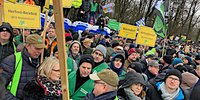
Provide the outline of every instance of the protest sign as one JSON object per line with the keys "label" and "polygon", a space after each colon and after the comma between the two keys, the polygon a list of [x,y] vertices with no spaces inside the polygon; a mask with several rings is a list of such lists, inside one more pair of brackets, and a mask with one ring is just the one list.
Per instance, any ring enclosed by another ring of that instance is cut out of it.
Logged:
{"label": "protest sign", "polygon": [[16,4],[8,2],[4,2],[4,20],[5,22],[9,22],[14,28],[18,28],[35,29],[39,29],[41,28],[40,21],[41,23],[40,18],[40,8],[39,6],[35,6],[23,4]]}
{"label": "protest sign", "polygon": [[136,26],[131,25],[122,23],[121,26],[119,34],[119,36],[126,38],[128,38],[135,39],[136,35],[136,32],[138,27]]}
{"label": "protest sign", "polygon": [[104,12],[105,13],[109,13],[113,11],[114,3],[110,3],[106,5],[105,5],[102,7]]}
{"label": "protest sign", "polygon": [[142,26],[141,26],[139,31],[138,34],[136,41],[136,44],[141,44],[142,45],[154,47],[155,45],[156,40],[157,36],[154,30],[153,29],[153,28]]}

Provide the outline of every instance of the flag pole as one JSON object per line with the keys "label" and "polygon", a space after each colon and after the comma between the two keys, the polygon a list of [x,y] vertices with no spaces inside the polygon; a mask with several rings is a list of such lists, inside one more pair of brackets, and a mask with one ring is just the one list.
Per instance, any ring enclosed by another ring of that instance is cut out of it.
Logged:
{"label": "flag pole", "polygon": [[[163,57],[166,53],[164,52],[166,51],[165,47],[166,47],[167,36],[168,30],[169,32],[168,28],[166,30],[166,26],[167,27],[169,27],[165,25],[165,27],[163,28],[165,28],[165,32],[164,37],[165,35],[164,41],[162,53],[162,59]],[[168,17],[169,15],[168,19],[168,23],[169,25],[169,21],[171,14],[170,8],[171,0],[169,0],[168,4],[169,2],[168,9]]]}

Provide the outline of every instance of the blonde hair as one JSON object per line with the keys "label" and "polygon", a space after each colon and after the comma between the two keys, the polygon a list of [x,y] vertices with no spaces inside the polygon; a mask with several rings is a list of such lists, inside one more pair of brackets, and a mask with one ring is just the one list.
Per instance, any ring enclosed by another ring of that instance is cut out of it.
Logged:
{"label": "blonde hair", "polygon": [[37,75],[45,76],[45,77],[49,78],[52,71],[52,70],[56,64],[59,64],[59,60],[55,57],[51,56],[51,57],[46,58],[43,63],[39,66],[37,73]]}

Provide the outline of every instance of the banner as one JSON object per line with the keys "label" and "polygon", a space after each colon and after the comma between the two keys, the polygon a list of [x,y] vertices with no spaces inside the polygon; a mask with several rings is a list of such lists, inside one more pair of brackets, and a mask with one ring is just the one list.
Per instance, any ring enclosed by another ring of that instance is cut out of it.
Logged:
{"label": "banner", "polygon": [[113,11],[114,3],[110,3],[106,5],[105,5],[102,7],[104,12],[105,13],[109,13]]}
{"label": "banner", "polygon": [[155,32],[152,28],[143,26],[141,26],[136,40],[136,44],[141,44],[142,45],[154,47],[155,45],[156,40],[157,36]]}
{"label": "banner", "polygon": [[156,16],[156,17],[153,28],[154,28],[154,30],[157,34],[158,35],[163,38],[165,38],[165,35],[167,31],[167,26],[165,22],[164,9],[164,1],[162,0],[157,0],[155,6],[155,10],[154,8]]}
{"label": "banner", "polygon": [[[63,9],[64,8],[71,8],[73,0],[62,0]],[[48,4],[52,5],[53,5],[53,4],[52,0],[50,0],[50,3]],[[49,0],[47,0],[47,1],[48,1]]]}
{"label": "banner", "polygon": [[40,8],[39,6],[35,6],[23,4],[16,4],[18,3],[14,4],[9,2],[4,2],[4,20],[5,22],[9,22],[14,28],[18,28],[33,29],[39,29],[41,28],[40,21],[41,23],[40,18]]}
{"label": "banner", "polygon": [[126,38],[128,38],[135,39],[136,35],[136,32],[138,27],[136,26],[131,25],[122,23],[121,26],[119,34],[119,36]]}
{"label": "banner", "polygon": [[120,28],[120,23],[115,21],[116,20],[110,19],[108,23],[108,27],[111,29],[118,31]]}

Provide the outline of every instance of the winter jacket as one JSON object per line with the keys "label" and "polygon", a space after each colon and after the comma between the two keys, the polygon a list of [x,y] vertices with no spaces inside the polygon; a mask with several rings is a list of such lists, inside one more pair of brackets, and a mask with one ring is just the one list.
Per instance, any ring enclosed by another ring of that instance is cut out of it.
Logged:
{"label": "winter jacket", "polygon": [[35,80],[32,80],[26,84],[26,86],[24,88],[22,99],[23,100],[62,100],[61,95],[60,97],[54,96],[46,96],[45,94],[44,87],[36,80],[38,79],[33,79]]}
{"label": "winter jacket", "polygon": [[[25,47],[24,50],[22,52],[22,69],[20,78],[18,86],[18,91],[17,89],[16,97],[15,97],[11,94],[9,90],[6,90],[6,94],[5,95],[7,99],[8,100],[14,100],[21,99],[22,95],[22,91],[27,82],[33,79],[35,75],[36,71],[36,68],[39,64],[39,59],[31,59],[27,49]],[[2,76],[3,77],[6,79],[6,87],[7,87],[11,80],[15,70],[15,57],[13,53],[12,55],[11,55],[4,59],[0,65],[1,68],[3,69]]]}
{"label": "winter jacket", "polygon": [[110,91],[112,92],[107,92],[100,95],[96,97],[95,96],[93,93],[92,91],[91,93],[86,95],[86,97],[82,100],[118,100],[117,97],[117,92],[115,91]]}
{"label": "winter jacket", "polygon": [[46,47],[45,50],[44,54],[45,52],[44,56],[47,57],[48,57],[53,54],[54,47],[57,45],[57,40],[55,39],[53,40],[51,44],[50,45],[50,41],[47,37],[45,40]]}
{"label": "winter jacket", "polygon": [[82,98],[86,96],[86,94],[91,92],[92,91],[94,87],[93,83],[94,81],[90,79],[88,79],[85,83],[84,81],[84,85],[83,83],[80,87],[79,86],[77,90],[75,90],[77,77],[76,71],[74,71],[70,73],[69,76],[69,80],[68,78],[69,82],[69,87],[70,99],[77,100],[82,100]]}
{"label": "winter jacket", "polygon": [[0,63],[1,63],[3,59],[10,55],[15,53],[16,51],[16,47],[17,49],[16,45],[17,47],[16,43],[12,42],[9,42],[3,45],[0,43]]}
{"label": "winter jacket", "polygon": [[[159,82],[156,82],[148,86],[147,95],[150,100],[163,100],[161,96],[162,94],[161,90],[160,89],[160,85],[161,85],[163,81]],[[175,100],[188,100],[184,93],[182,89],[180,88],[179,94],[178,95]],[[185,99],[180,99],[180,98],[184,98]]]}

